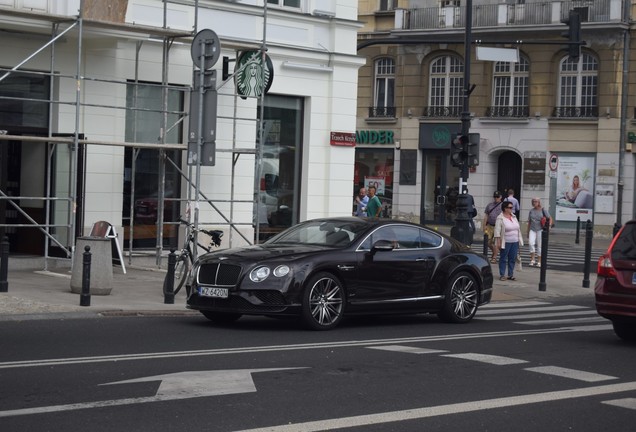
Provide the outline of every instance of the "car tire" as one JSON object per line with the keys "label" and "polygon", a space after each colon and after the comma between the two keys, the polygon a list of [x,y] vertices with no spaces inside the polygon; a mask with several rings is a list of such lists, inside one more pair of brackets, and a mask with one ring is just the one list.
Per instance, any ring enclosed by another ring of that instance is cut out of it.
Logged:
{"label": "car tire", "polygon": [[303,296],[302,311],[302,322],[309,328],[313,330],[329,330],[337,326],[343,318],[346,297],[344,288],[342,284],[334,275],[324,272],[320,272],[313,276],[306,285]]}
{"label": "car tire", "polygon": [[238,313],[221,312],[205,311],[200,311],[206,318],[216,324],[230,324],[236,321],[242,317],[242,314]]}
{"label": "car tire", "polygon": [[614,331],[617,336],[623,340],[631,342],[636,342],[636,325],[613,321],[612,323]]}
{"label": "car tire", "polygon": [[473,276],[466,272],[459,272],[452,276],[449,281],[446,289],[443,309],[437,314],[442,321],[452,323],[466,323],[472,320],[477,310],[479,294],[478,284]]}

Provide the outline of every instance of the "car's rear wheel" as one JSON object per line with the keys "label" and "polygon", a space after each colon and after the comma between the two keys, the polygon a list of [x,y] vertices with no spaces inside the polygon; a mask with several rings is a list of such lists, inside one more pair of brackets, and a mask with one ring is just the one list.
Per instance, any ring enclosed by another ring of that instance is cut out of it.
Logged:
{"label": "car's rear wheel", "polygon": [[333,275],[325,272],[321,272],[312,277],[308,282],[306,286],[303,298],[302,313],[302,319],[306,326],[314,330],[328,330],[337,326],[342,319],[345,307],[345,292],[342,283]]}
{"label": "car's rear wheel", "polygon": [[465,323],[471,321],[477,311],[479,291],[477,282],[474,277],[470,274],[466,272],[459,272],[451,277],[448,283],[446,291],[443,309],[438,314],[439,318],[446,322],[457,323]]}
{"label": "car's rear wheel", "polygon": [[208,319],[216,324],[229,324],[234,322],[241,318],[242,314],[238,313],[219,312],[211,311],[201,311],[202,314]]}
{"label": "car's rear wheel", "polygon": [[613,321],[612,323],[615,334],[620,338],[626,341],[632,342],[636,342],[636,325]]}

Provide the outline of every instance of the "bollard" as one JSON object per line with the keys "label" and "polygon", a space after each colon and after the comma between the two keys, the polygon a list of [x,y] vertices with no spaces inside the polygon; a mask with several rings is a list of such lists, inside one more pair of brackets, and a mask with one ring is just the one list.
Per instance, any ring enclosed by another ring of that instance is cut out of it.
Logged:
{"label": "bollard", "polygon": [[549,240],[549,225],[550,224],[546,223],[542,230],[541,234],[542,238],[541,259],[540,279],[539,286],[539,291],[546,291],[546,277],[547,263]]}
{"label": "bollard", "polygon": [[617,233],[619,232],[621,228],[621,224],[620,224],[617,222],[615,222],[613,228],[613,238],[616,237]]}
{"label": "bollard", "polygon": [[82,263],[83,267],[82,278],[82,285],[80,297],[80,306],[90,306],[91,299],[90,296],[90,282],[91,260],[90,246],[86,245],[85,247],[85,251],[83,254],[83,259]]}
{"label": "bollard", "polygon": [[585,233],[586,236],[585,241],[585,254],[584,271],[584,275],[582,283],[582,287],[586,288],[590,288],[590,277],[589,279],[590,270],[591,264],[590,266],[593,235],[592,222],[588,219],[586,224]]}
{"label": "bollard", "polygon": [[580,234],[580,226],[581,222],[580,217],[581,216],[577,217],[576,226],[575,244],[580,244],[580,238],[579,240]]}
{"label": "bollard", "polygon": [[0,245],[0,292],[8,292],[8,268],[9,244],[8,237],[4,236]]}
{"label": "bollard", "polygon": [[172,248],[168,256],[168,267],[166,277],[164,281],[164,304],[174,304],[174,278],[176,259],[175,249]]}
{"label": "bollard", "polygon": [[488,249],[489,238],[488,234],[484,233],[483,238],[483,255],[488,259],[489,254],[488,251],[489,247]]}

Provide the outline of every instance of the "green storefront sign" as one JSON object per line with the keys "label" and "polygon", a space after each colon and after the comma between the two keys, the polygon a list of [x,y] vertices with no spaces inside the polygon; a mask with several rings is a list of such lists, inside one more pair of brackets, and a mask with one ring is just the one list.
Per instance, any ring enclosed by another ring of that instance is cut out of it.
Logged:
{"label": "green storefront sign", "polygon": [[356,144],[394,144],[394,131],[386,130],[360,130],[356,132]]}

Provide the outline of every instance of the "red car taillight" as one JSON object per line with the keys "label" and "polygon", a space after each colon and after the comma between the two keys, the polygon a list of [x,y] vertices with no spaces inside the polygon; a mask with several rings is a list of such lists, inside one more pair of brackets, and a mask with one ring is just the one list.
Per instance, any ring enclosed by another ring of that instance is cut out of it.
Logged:
{"label": "red car taillight", "polygon": [[609,252],[599,258],[598,263],[597,272],[598,276],[610,278],[615,278],[617,274],[615,269],[612,263],[611,258]]}

